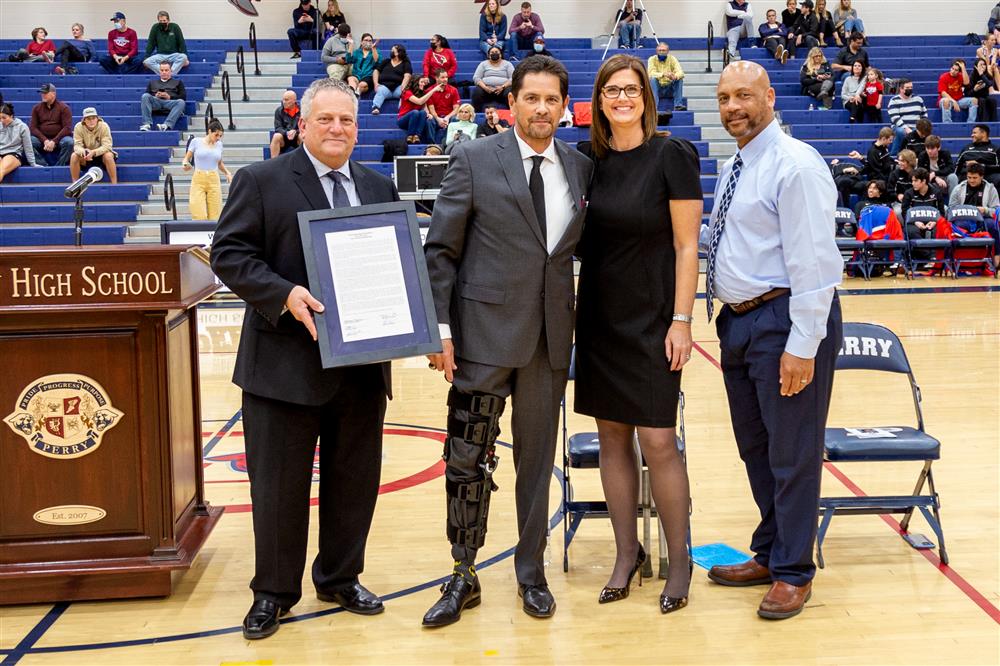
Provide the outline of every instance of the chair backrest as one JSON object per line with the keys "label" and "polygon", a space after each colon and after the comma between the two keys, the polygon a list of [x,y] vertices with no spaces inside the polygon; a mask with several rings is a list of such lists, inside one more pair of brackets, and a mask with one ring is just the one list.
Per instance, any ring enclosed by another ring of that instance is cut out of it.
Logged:
{"label": "chair backrest", "polygon": [[592,103],[588,101],[589,102],[575,102],[572,109],[574,120],[574,125],[578,127],[589,127],[592,122]]}
{"label": "chair backrest", "polygon": [[496,109],[498,118],[501,120],[505,121],[509,124],[512,124],[514,121],[513,116],[513,112],[508,109]]}
{"label": "chair backrest", "polygon": [[896,335],[888,329],[877,324],[854,322],[844,322],[843,327],[843,340],[836,364],[836,370],[859,369],[911,374],[911,368],[901,343]]}
{"label": "chair backrest", "polygon": [[857,219],[852,209],[844,207],[837,207],[834,215],[835,227],[835,235],[839,237],[845,237],[854,238],[857,230]]}
{"label": "chair backrest", "polygon": [[906,218],[906,223],[911,224],[917,222],[936,222],[941,215],[939,210],[932,206],[914,206],[907,211]]}
{"label": "chair backrest", "polygon": [[978,227],[983,226],[983,219],[981,214],[976,206],[963,204],[952,206],[949,211],[948,220],[953,226],[959,226],[969,231],[975,231]]}

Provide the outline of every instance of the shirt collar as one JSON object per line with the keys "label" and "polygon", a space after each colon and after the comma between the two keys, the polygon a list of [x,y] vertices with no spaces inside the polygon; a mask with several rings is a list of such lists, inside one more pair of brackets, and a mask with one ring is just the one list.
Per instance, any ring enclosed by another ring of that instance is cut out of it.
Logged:
{"label": "shirt collar", "polygon": [[320,181],[332,171],[337,171],[344,175],[348,180],[352,180],[350,168],[350,161],[348,160],[338,169],[331,168],[313,156],[303,143],[302,148],[305,152],[313,166]]}
{"label": "shirt collar", "polygon": [[777,119],[775,119],[739,151],[744,164],[749,164],[762,155],[771,144],[778,139],[782,132],[780,125]]}
{"label": "shirt collar", "polygon": [[526,160],[536,155],[541,155],[547,160],[552,163],[558,163],[557,156],[555,149],[555,140],[550,141],[549,145],[542,153],[538,153],[520,137],[516,128],[514,131],[520,154],[522,160]]}

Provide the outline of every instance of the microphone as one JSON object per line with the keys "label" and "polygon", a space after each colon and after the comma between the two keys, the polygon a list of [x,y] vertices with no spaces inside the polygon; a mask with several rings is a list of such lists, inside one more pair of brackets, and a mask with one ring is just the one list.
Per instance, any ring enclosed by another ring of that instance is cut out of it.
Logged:
{"label": "microphone", "polygon": [[90,185],[102,180],[104,173],[99,167],[92,167],[82,176],[73,183],[65,190],[64,195],[67,198],[79,198]]}

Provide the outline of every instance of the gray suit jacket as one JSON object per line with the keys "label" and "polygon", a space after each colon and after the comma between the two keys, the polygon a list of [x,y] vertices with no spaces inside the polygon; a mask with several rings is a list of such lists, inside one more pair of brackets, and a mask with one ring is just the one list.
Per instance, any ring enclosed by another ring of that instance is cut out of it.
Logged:
{"label": "gray suit jacket", "polygon": [[461,144],[453,154],[435,204],[425,250],[438,321],[450,325],[457,358],[499,367],[518,368],[529,364],[544,324],[550,363],[555,370],[569,367],[575,308],[572,257],[582,232],[585,208],[582,204],[593,167],[591,160],[557,139],[555,145],[574,199],[574,218],[550,257],[536,217],[514,130]]}

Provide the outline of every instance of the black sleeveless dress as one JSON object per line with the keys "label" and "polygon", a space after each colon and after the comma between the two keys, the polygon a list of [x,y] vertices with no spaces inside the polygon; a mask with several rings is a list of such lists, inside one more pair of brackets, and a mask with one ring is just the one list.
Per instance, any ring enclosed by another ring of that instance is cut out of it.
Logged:
{"label": "black sleeveless dress", "polygon": [[691,142],[667,137],[656,137],[631,151],[611,152],[596,162],[584,230],[578,251],[582,264],[577,296],[575,412],[601,419],[649,427],[675,427],[681,372],[671,372],[663,344],[674,312],[675,258],[669,200],[702,199],[699,156]]}

